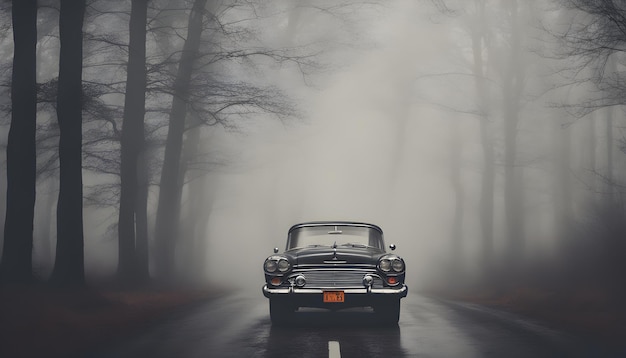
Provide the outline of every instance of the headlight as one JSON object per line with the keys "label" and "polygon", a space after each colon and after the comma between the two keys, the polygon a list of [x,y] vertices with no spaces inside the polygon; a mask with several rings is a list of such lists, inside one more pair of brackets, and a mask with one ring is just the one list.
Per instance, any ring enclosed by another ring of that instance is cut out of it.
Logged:
{"label": "headlight", "polygon": [[285,256],[281,256],[275,255],[276,256],[271,256],[266,259],[264,263],[264,269],[266,273],[273,274],[282,274],[287,272],[291,269],[291,265],[289,261]]}
{"label": "headlight", "polygon": [[397,256],[392,254],[393,255],[386,255],[380,258],[378,265],[379,270],[385,273],[393,272],[394,273],[400,273],[405,271],[405,263],[401,258]]}
{"label": "headlight", "polygon": [[393,260],[392,267],[395,272],[400,272],[404,271],[405,267],[405,265],[403,261],[400,259],[398,258]]}
{"label": "headlight", "polygon": [[278,262],[277,267],[278,265],[278,270],[281,272],[285,272],[289,270],[290,266],[289,262],[285,259],[280,259]]}
{"label": "headlight", "polygon": [[391,268],[391,261],[388,259],[382,259],[379,264],[380,269],[384,272],[389,272]]}
{"label": "headlight", "polygon": [[272,273],[276,271],[277,267],[277,262],[274,260],[266,260],[264,264],[264,268],[266,272]]}

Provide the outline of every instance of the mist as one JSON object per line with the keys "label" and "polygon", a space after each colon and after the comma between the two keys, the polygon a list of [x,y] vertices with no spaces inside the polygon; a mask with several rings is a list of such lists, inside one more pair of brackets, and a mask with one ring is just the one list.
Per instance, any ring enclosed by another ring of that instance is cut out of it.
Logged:
{"label": "mist", "polygon": [[[416,101],[418,86],[416,78],[436,61],[436,46],[421,34],[434,32],[434,24],[428,21],[416,22],[413,14],[419,14],[419,7],[409,1],[392,6],[379,6],[364,24],[356,24],[359,35],[371,43],[365,48],[344,49],[334,57],[336,70],[326,74],[313,89],[295,77],[288,80],[282,77],[288,93],[297,93],[306,112],[304,120],[288,124],[264,121],[222,140],[223,151],[234,155],[232,163],[210,175],[210,182],[218,188],[214,194],[208,226],[209,246],[209,272],[219,273],[231,260],[229,253],[244,245],[249,248],[239,261],[243,272],[256,272],[260,259],[275,247],[284,248],[287,228],[296,223],[320,220],[339,220],[372,222],[384,227],[387,242],[396,244],[420,278],[412,277],[418,282],[436,274],[437,260],[447,251],[449,232],[446,224],[453,205],[446,180],[447,118],[429,105]],[[255,276],[247,276],[242,286],[255,287]]]}
{"label": "mist", "polygon": [[[625,56],[626,5],[613,1],[577,0],[533,1],[503,0],[74,0],[0,1],[0,332],[0,356],[179,357],[372,356],[484,357],[489,355],[529,357],[626,356],[626,296],[626,216]],[[368,240],[286,250],[288,231],[295,224],[320,221],[370,223]],[[386,252],[380,251],[377,226],[383,229]]]}
{"label": "mist", "polygon": [[[269,121],[251,124],[240,133],[212,134],[220,140],[219,151],[231,155],[230,163],[210,174],[209,182],[218,189],[214,192],[208,225],[209,249],[209,272],[218,273],[231,261],[230,252],[237,252],[241,244],[249,248],[239,262],[244,273],[258,271],[259,257],[270,254],[273,247],[283,249],[288,227],[297,222],[321,220],[350,220],[372,222],[382,226],[387,244],[395,243],[413,273],[408,279],[412,287],[420,289],[440,288],[450,281],[450,266],[466,275],[451,282],[480,280],[484,267],[480,221],[480,196],[483,161],[481,138],[474,79],[471,73],[471,48],[466,19],[473,10],[459,3],[455,14],[443,14],[427,2],[399,1],[377,6],[349,23],[358,34],[357,46],[347,46],[330,55],[332,70],[311,76],[315,85],[311,87],[301,82],[299,74],[281,73],[279,77],[287,93],[296,93],[306,119],[287,124]],[[524,25],[530,33],[522,49],[529,84],[524,95],[519,123],[516,167],[521,167],[524,196],[524,251],[531,262],[544,264],[561,256],[555,210],[555,196],[552,192],[555,160],[566,160],[571,195],[582,216],[587,216],[587,198],[598,194],[588,188],[590,174],[587,136],[591,119],[568,117],[557,104],[556,94],[543,95],[553,81],[567,81],[553,72],[554,60],[542,57],[535,47],[548,46],[549,34],[540,34],[540,19],[528,18]],[[498,263],[505,258],[507,244],[504,204],[504,151],[499,90],[496,86],[483,95],[494,109],[490,117],[495,138],[494,247]],[[457,202],[451,175],[457,169],[463,191],[462,237],[455,236],[453,224]],[[573,137],[570,159],[555,158],[554,132]],[[327,36],[322,29],[330,27],[324,23],[298,36]],[[242,275],[250,278],[236,280],[244,287],[255,287],[255,276]],[[598,135],[596,146],[604,140]],[[548,10],[534,7],[533,11]]]}
{"label": "mist", "polygon": [[[507,4],[482,8],[460,1],[397,1],[344,3],[334,7],[323,1],[257,3],[255,12],[244,6],[220,13],[225,24],[240,23],[251,34],[225,46],[294,50],[288,56],[248,56],[225,62],[207,62],[198,68],[210,68],[212,78],[231,84],[247,83],[258,88],[272,87],[273,102],[234,111],[213,121],[208,114],[216,112],[197,110],[186,121],[198,119],[206,125],[196,126],[201,143],[188,165],[181,191],[179,234],[175,245],[176,271],[181,280],[257,289],[262,285],[261,264],[274,247],[284,248],[288,227],[299,222],[324,220],[367,221],[383,227],[386,244],[394,243],[407,264],[409,285],[418,289],[437,290],[488,282],[492,272],[517,265],[515,280],[531,286],[530,277],[568,275],[573,259],[591,265],[602,261],[607,252],[592,240],[602,235],[611,244],[620,226],[606,231],[607,210],[621,221],[624,162],[621,106],[611,102],[605,107],[589,104],[598,94],[597,84],[579,77],[593,74],[596,69],[580,70],[577,57],[565,56],[557,35],[572,14],[566,10],[538,2],[519,3],[514,12]],[[88,280],[115,275],[118,263],[117,215],[119,177],[107,169],[98,172],[86,156],[83,175],[86,194],[84,213],[85,270]],[[38,176],[34,244],[34,271],[45,279],[54,265],[55,221],[54,207],[59,185],[53,174]],[[161,104],[172,100],[163,93],[147,97],[154,110],[146,113],[151,167],[148,206],[150,273],[159,265],[153,249],[159,191],[158,180],[167,128]],[[44,83],[55,77],[57,56],[54,25],[40,31],[38,81]],[[85,81],[122,79],[119,66],[94,66],[116,56],[96,46],[84,69]],[[96,17],[85,29],[99,35],[127,19],[110,14]],[[483,191],[491,191],[491,242],[485,240]],[[170,39],[164,46],[155,35],[146,49],[155,58],[164,47],[181,47],[181,39]],[[38,141],[40,172],[56,170],[55,158],[47,160],[44,139]],[[100,94],[99,101],[110,107],[123,105],[120,93]],[[41,104],[37,123],[43,131],[54,116]],[[120,143],[101,142],[86,149],[118,152]],[[11,37],[2,37],[3,66],[10,63]],[[187,13],[178,11],[167,21],[184,29]],[[111,128],[95,120],[85,123],[85,133],[98,128],[111,132]],[[6,148],[9,119],[2,128],[2,145]],[[618,57],[611,73],[618,74],[623,65]],[[48,25],[48,14],[42,10],[40,22]],[[492,174],[489,188],[482,180]],[[201,264],[188,265],[189,256]],[[112,119],[120,124],[119,110]],[[7,191],[4,177],[0,191]],[[265,110],[270,104],[282,108]]]}

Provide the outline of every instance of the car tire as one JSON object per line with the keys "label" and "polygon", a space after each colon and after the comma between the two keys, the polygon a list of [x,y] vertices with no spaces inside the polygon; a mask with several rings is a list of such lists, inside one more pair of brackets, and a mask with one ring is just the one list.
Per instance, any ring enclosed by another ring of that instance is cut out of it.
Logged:
{"label": "car tire", "polygon": [[393,325],[397,325],[399,320],[400,312],[400,299],[394,299],[378,303],[374,308],[374,310],[378,320],[379,321],[384,324]]}
{"label": "car tire", "polygon": [[295,309],[293,306],[282,300],[270,299],[270,316],[272,323],[278,325],[282,325],[286,324],[290,322],[294,313]]}

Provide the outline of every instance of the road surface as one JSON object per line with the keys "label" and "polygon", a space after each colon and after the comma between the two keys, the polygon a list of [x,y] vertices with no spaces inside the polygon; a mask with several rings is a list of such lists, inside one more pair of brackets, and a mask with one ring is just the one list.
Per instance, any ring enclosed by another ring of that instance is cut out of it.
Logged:
{"label": "road surface", "polygon": [[400,322],[397,327],[382,327],[377,324],[371,311],[367,309],[331,312],[322,310],[306,309],[296,313],[298,323],[288,327],[273,327],[269,319],[268,302],[259,292],[237,293],[186,309],[161,321],[129,340],[87,355],[98,358],[153,357],[187,357],[191,358],[222,357],[290,357],[305,358],[310,357],[357,358],[378,357],[506,357],[510,358],[521,357],[618,357],[622,355],[549,329],[515,315],[475,305],[434,299],[411,293],[402,302]]}

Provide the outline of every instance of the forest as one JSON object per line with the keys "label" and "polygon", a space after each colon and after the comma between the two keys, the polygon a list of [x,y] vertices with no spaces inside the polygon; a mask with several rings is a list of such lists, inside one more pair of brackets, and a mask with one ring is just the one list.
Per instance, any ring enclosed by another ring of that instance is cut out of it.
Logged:
{"label": "forest", "polygon": [[418,1],[336,0],[17,0],[0,2],[0,229],[0,283],[9,286],[44,282],[58,288],[81,288],[111,279],[123,287],[181,283],[197,285],[216,283],[260,288],[262,259],[275,247],[284,245],[286,230],[294,223],[315,220],[358,220],[379,224],[407,261],[407,278],[414,288],[437,293],[496,297],[522,295],[561,302],[564,297],[593,297],[594,302],[620,308],[626,295],[623,273],[626,269],[626,151],[624,106],[626,102],[626,3],[621,1],[569,0],[422,0]]}

